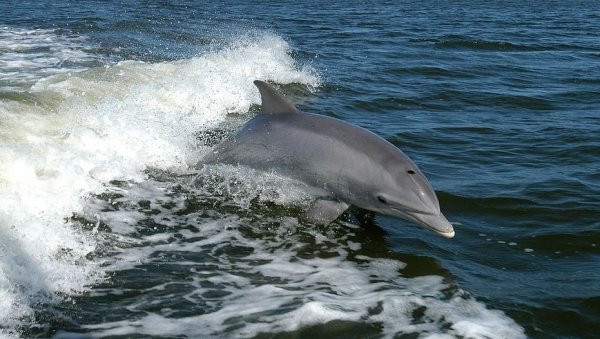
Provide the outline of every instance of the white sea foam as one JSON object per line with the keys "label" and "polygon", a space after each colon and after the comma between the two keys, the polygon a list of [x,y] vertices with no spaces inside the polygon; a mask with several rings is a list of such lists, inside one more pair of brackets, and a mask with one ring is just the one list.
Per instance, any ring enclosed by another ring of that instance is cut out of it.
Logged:
{"label": "white sea foam", "polygon": [[[145,298],[132,300],[126,307],[128,311],[141,315],[125,320],[83,325],[82,329],[91,337],[142,335],[156,336],[219,337],[253,337],[261,333],[277,333],[293,331],[334,321],[366,325],[371,324],[385,337],[393,337],[399,334],[414,334],[424,338],[525,338],[523,330],[502,312],[489,309],[463,291],[453,288],[440,276],[404,277],[402,271],[406,265],[395,259],[372,257],[356,253],[361,251],[354,238],[360,229],[331,224],[329,231],[303,227],[291,216],[273,216],[257,221],[225,213],[206,218],[204,207],[195,212],[176,213],[187,208],[186,200],[204,196],[203,188],[186,187],[190,190],[174,194],[170,187],[178,183],[146,182],[132,185],[116,200],[122,208],[117,211],[104,213],[102,217],[109,221],[112,212],[122,217],[127,212],[134,225],[143,220],[165,228],[160,233],[144,236],[133,228],[120,230],[140,244],[125,244],[112,266],[118,272],[142,265],[144,270],[168,264],[174,274],[144,290]],[[251,172],[240,171],[236,174],[230,171],[225,174],[224,182],[234,180],[233,176],[250,183],[246,187],[267,187],[266,179]],[[166,302],[176,305],[190,302],[204,305],[196,316],[174,317],[175,311],[170,307],[155,307]],[[278,193],[287,204],[303,200],[297,191],[281,189]],[[235,192],[233,197],[224,198],[242,209],[248,208],[245,194],[240,198]],[[185,284],[189,292],[176,295],[156,292]],[[172,260],[184,252],[205,259],[200,261]],[[119,288],[128,289],[127,284],[111,289],[94,291],[99,295],[116,294]],[[103,201],[88,205],[88,213],[94,214],[103,208]],[[145,209],[154,213],[143,213],[136,201],[149,201]],[[60,332],[57,337],[70,337],[76,333]],[[199,231],[189,232],[186,225],[195,225]],[[279,186],[281,178],[271,178],[274,186]],[[179,271],[193,273],[181,278]],[[255,191],[255,198],[263,194],[260,189]],[[140,312],[151,307],[155,312]],[[245,249],[243,256],[236,249]],[[164,207],[166,201],[176,202]],[[319,252],[328,253],[320,257]]]}
{"label": "white sea foam", "polygon": [[[103,278],[105,273],[100,262],[86,259],[87,254],[94,251],[103,240],[101,236],[74,227],[66,218],[83,211],[91,194],[104,192],[107,181],[114,180],[145,181],[144,169],[151,167],[181,171],[198,160],[195,132],[217,125],[231,112],[245,113],[252,104],[259,104],[259,96],[251,80],[262,79],[284,83],[299,82],[316,86],[319,80],[310,69],[301,69],[289,55],[289,46],[277,36],[265,34],[253,39],[243,37],[234,43],[219,50],[187,60],[154,64],[126,61],[114,65],[40,78],[29,90],[28,100],[0,101],[0,261],[0,332],[9,334],[33,321],[35,306],[62,300],[57,295],[71,295],[83,291]],[[47,31],[23,31],[4,28],[0,32],[6,39],[0,39],[1,48],[9,51],[0,62],[0,70],[4,79],[15,80],[38,77],[60,63],[61,58],[89,58],[88,53],[79,49],[80,39],[70,40]],[[47,58],[18,61],[20,53],[47,39]],[[126,220],[119,220],[114,228],[127,226]]]}
{"label": "white sea foam", "polygon": [[99,58],[91,53],[85,37],[69,35],[62,35],[51,29],[28,29],[0,26],[0,82],[5,88],[15,86],[20,87],[41,78],[60,73],[71,72],[85,69],[85,65],[97,60]]}

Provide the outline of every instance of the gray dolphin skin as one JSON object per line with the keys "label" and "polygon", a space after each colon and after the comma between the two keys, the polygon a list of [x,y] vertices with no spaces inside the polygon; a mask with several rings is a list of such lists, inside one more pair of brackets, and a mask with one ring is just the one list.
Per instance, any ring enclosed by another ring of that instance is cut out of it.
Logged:
{"label": "gray dolphin skin", "polygon": [[249,121],[205,156],[198,164],[219,164],[240,165],[263,171],[273,172],[299,180],[309,186],[315,200],[302,218],[307,221],[318,224],[331,223],[351,205],[372,211],[401,218],[426,227],[447,238],[452,238],[455,234],[453,227],[440,211],[438,199],[429,182],[417,167],[403,152],[387,141],[368,130],[334,118],[300,111],[267,83],[258,80],[253,83],[259,88],[262,101],[261,113]]}

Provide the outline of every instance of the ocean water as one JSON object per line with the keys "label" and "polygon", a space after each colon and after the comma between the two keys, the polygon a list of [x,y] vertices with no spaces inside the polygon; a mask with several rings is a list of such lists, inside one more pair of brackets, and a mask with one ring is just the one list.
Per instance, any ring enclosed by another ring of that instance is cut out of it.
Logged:
{"label": "ocean water", "polygon": [[[85,338],[103,337],[400,338],[594,338],[600,333],[600,3],[593,1],[393,2],[375,1],[323,2],[308,0],[270,2],[102,1],[36,2],[6,0],[0,6],[0,338],[34,337]],[[397,145],[419,165],[437,191],[443,213],[455,224],[456,238],[448,240],[407,222],[353,209],[331,225],[315,227],[297,221],[310,199],[302,185],[282,176],[225,166],[193,167],[211,148],[258,112],[260,99],[252,80],[270,81],[303,110],[335,117],[365,127]]]}

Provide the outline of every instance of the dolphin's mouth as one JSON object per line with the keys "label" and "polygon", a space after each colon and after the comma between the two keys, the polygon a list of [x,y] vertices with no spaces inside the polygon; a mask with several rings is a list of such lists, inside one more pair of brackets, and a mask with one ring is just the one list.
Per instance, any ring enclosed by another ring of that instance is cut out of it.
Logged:
{"label": "dolphin's mouth", "polygon": [[433,231],[439,235],[448,238],[453,238],[455,234],[454,228],[442,213],[436,214],[415,212],[411,211],[410,212],[401,210],[399,209],[393,208],[394,211],[401,215],[406,219],[410,220]]}
{"label": "dolphin's mouth", "polygon": [[431,229],[435,232],[440,235],[448,238],[452,238],[456,235],[453,227],[443,214],[439,213],[438,215],[428,214],[418,214],[414,216],[417,222]]}

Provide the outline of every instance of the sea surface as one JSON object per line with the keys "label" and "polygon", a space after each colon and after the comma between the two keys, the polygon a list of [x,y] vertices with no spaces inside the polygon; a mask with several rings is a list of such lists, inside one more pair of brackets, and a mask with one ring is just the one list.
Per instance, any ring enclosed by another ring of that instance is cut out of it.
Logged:
{"label": "sea surface", "polygon": [[[600,334],[600,2],[594,1],[120,1],[3,1],[0,5],[0,338],[41,337],[70,338],[229,338],[598,338]],[[252,81],[258,79],[272,83],[302,110],[334,117],[367,128],[395,144],[414,160],[436,189],[444,215],[455,225],[456,237],[448,240],[409,222],[352,209],[327,227],[304,224],[297,219],[312,199],[301,184],[279,175],[226,166],[194,166],[211,148],[259,112],[260,97]]]}

